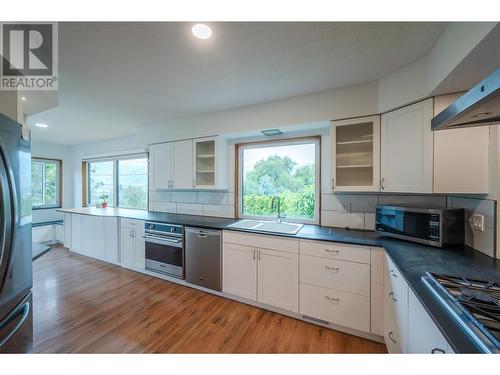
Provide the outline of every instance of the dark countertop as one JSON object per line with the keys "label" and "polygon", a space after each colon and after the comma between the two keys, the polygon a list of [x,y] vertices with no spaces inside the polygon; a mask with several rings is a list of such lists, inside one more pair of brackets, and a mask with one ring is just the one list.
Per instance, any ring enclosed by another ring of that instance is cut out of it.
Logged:
{"label": "dark countertop", "polygon": [[245,232],[304,239],[329,241],[370,246],[381,246],[376,234],[372,231],[357,230],[326,227],[322,227],[315,225],[305,225],[298,233],[294,235],[247,230],[238,228],[228,228],[229,225],[239,221],[234,219],[229,218],[213,217],[196,215],[176,214],[150,211],[126,209],[114,208],[108,208],[104,209],[100,208],[88,207],[89,208],[57,209],[61,212],[87,215],[119,217],[133,219],[153,221],[210,229],[226,229]]}
{"label": "dark countertop", "polygon": [[258,232],[226,227],[238,220],[203,216],[141,211],[140,210],[83,208],[84,209],[60,209],[59,211],[72,213],[105,216],[114,216],[134,219],[147,220],[211,229],[227,229],[261,234],[274,235],[303,239],[339,242],[359,245],[383,247],[405,278],[411,288],[452,347],[458,353],[477,353],[482,351],[467,332],[437,299],[420,278],[427,272],[431,272],[475,278],[481,280],[496,281],[500,282],[500,260],[494,259],[466,246],[451,248],[440,248],[384,237],[380,237],[374,232],[370,231],[354,230],[306,225],[295,235],[276,234],[265,232]]}
{"label": "dark countertop", "polygon": [[450,248],[439,248],[388,238],[380,238],[380,242],[387,253],[401,272],[411,288],[456,353],[477,353],[483,351],[461,325],[440,302],[426,285],[421,278],[426,272],[430,272],[467,277],[474,279],[500,282],[500,260],[496,260],[469,247],[465,246]]}

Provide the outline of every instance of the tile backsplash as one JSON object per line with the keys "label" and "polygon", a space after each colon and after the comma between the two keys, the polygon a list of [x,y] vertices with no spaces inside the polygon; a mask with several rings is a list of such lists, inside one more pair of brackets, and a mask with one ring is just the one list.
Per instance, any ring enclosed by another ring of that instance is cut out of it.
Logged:
{"label": "tile backsplash", "polygon": [[[321,195],[321,225],[342,228],[348,227],[357,229],[374,230],[375,226],[375,209],[378,204],[420,205],[425,206],[447,208],[464,208],[466,213],[465,222],[465,240],[466,244],[490,256],[495,257],[496,237],[495,225],[496,219],[496,201],[492,200],[459,196],[406,194],[337,194],[329,193]],[[234,191],[155,191],[151,190],[150,195],[150,210],[154,211],[234,218]],[[471,219],[472,214],[480,214],[484,216],[484,231],[477,230],[472,228]]]}
{"label": "tile backsplash", "polygon": [[[492,200],[459,196],[403,194],[321,194],[321,217],[322,225],[336,227],[346,227],[369,230],[374,230],[375,224],[375,207],[379,204],[410,205],[416,205],[445,208],[465,208],[465,243],[469,246],[490,256],[495,257],[496,237],[495,229],[496,201]],[[471,218],[473,214],[479,214],[484,216],[484,231],[472,229]]]}
{"label": "tile backsplash", "polygon": [[234,217],[234,192],[228,191],[218,192],[204,191],[172,191],[152,190],[150,193],[150,210],[164,212],[223,217],[231,218]]}

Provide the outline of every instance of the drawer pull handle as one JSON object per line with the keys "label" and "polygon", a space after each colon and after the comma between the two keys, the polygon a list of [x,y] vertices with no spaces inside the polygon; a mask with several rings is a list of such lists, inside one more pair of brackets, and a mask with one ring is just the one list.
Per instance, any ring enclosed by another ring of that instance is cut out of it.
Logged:
{"label": "drawer pull handle", "polygon": [[389,295],[390,298],[395,302],[399,301],[395,298],[394,297],[394,292],[390,292]]}
{"label": "drawer pull handle", "polygon": [[431,350],[431,354],[446,354],[446,351],[442,349],[435,347],[434,346]]}
{"label": "drawer pull handle", "polygon": [[395,278],[397,278],[397,274],[394,273],[394,270],[391,269],[390,271],[391,275]]}
{"label": "drawer pull handle", "polygon": [[389,332],[388,336],[391,341],[395,344],[398,342],[391,336],[393,336],[393,332],[391,332],[393,331]]}
{"label": "drawer pull handle", "polygon": [[329,254],[333,255],[337,255],[339,254],[339,250],[335,250],[325,249],[325,251]]}
{"label": "drawer pull handle", "polygon": [[340,270],[340,268],[334,267],[330,267],[326,265],[325,264],[325,269],[326,269],[331,272],[339,272]]}
{"label": "drawer pull handle", "polygon": [[335,304],[339,302],[341,300],[338,298],[334,298],[327,296],[325,296],[325,299],[332,303],[336,303]]}

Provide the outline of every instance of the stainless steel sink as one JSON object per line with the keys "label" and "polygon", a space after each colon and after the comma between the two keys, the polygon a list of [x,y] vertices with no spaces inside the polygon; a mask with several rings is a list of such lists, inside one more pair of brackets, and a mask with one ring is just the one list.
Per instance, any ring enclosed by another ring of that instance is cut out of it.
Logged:
{"label": "stainless steel sink", "polygon": [[266,221],[245,219],[229,225],[227,227],[258,231],[267,232],[286,234],[296,234],[303,226],[302,224],[290,223],[286,222]]}

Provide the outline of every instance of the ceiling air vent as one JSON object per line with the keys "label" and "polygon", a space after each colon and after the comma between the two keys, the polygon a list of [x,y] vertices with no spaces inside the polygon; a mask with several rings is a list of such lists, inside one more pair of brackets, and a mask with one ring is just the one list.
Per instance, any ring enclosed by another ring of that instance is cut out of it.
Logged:
{"label": "ceiling air vent", "polygon": [[265,135],[266,136],[271,136],[283,134],[281,133],[283,132],[276,128],[272,129],[269,129],[261,130],[261,133]]}

